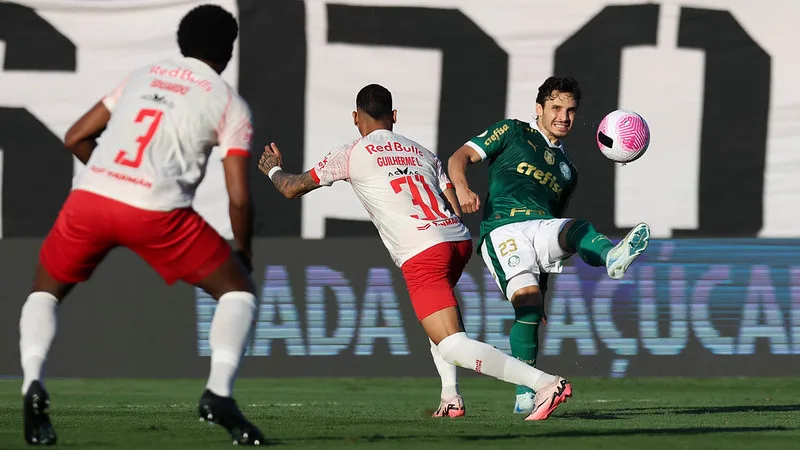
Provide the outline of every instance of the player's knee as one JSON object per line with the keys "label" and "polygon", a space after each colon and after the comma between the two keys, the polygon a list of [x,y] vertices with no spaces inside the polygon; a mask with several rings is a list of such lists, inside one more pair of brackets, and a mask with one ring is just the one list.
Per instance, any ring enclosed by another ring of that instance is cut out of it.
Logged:
{"label": "player's knee", "polygon": [[257,307],[256,298],[252,293],[244,291],[232,291],[224,294],[220,296],[218,302],[233,302],[241,304],[246,306],[254,311]]}
{"label": "player's knee", "polygon": [[525,307],[540,307],[543,305],[541,291],[538,286],[533,285],[531,286],[526,286],[515,290],[511,298],[511,302],[515,309]]}

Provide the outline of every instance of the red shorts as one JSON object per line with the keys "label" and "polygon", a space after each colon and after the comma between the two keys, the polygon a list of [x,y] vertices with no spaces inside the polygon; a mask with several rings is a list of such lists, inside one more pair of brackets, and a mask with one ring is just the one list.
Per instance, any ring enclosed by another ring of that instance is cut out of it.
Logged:
{"label": "red shorts", "polygon": [[78,283],[87,280],[109,251],[118,246],[127,247],[136,253],[154,269],[169,285],[181,280],[194,285],[209,275],[228,259],[231,249],[227,242],[190,207],[166,212],[143,210],[87,191],[77,190],[71,192],[63,206],[54,225],[41,246],[40,261],[47,272],[56,280],[65,283]]}
{"label": "red shorts", "polygon": [[446,308],[458,305],[455,295],[454,289],[472,253],[472,240],[453,242],[444,242],[429,248],[406,261],[401,268],[405,279],[410,298],[417,317],[420,321],[432,314]]}

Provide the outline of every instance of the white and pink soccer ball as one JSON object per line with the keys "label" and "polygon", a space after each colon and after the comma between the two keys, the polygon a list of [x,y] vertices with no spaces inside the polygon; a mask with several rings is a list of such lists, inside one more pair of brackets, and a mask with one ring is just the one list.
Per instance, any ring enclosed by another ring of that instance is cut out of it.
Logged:
{"label": "white and pink soccer ball", "polygon": [[613,161],[624,164],[632,162],[644,155],[650,143],[650,133],[648,125],[644,118],[634,111],[621,109],[613,111],[606,115],[598,126],[596,138],[598,146],[605,157]]}

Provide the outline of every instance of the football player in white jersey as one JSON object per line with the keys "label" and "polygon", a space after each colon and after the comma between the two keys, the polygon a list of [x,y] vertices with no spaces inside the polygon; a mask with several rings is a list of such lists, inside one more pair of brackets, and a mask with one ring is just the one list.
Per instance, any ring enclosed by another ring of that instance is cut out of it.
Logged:
{"label": "football player in white jersey", "polygon": [[[210,327],[211,365],[207,386],[199,401],[199,415],[224,427],[238,445],[263,445],[264,435],[243,416],[232,396],[233,383],[250,334],[257,307],[254,286],[249,276],[251,255],[252,219],[248,175],[251,135],[251,118],[248,104],[219,76],[230,60],[238,31],[237,19],[217,5],[202,5],[188,12],[181,21],[176,35],[183,58],[155,62],[136,70],[76,122],[66,134],[65,145],[87,168],[75,183],[52,228],[42,245],[32,290],[20,313],[20,350],[23,373],[24,417],[24,438],[31,445],[55,445],[57,437],[47,411],[50,403],[41,372],[56,333],[58,305],[75,285],[88,279],[110,250],[118,246],[127,247],[139,255],[170,284],[180,280],[202,288],[219,301]],[[230,202],[230,214],[237,252],[191,208],[196,189],[203,177],[212,148],[221,152]]]}
{"label": "football player in white jersey", "polygon": [[[259,161],[259,169],[268,175],[278,190],[287,198],[296,198],[322,186],[328,186],[340,179],[349,182],[371,218],[384,244],[404,276],[415,313],[431,342],[431,351],[444,382],[451,375],[455,382],[455,364],[508,382],[527,386],[536,391],[537,405],[525,420],[544,420],[572,394],[572,386],[566,379],[546,373],[508,355],[492,346],[466,337],[454,290],[471,255],[472,241],[468,230],[460,219],[460,207],[454,191],[438,157],[418,143],[392,131],[396,118],[391,93],[380,85],[370,84],[358,92],[353,119],[362,137],[331,152],[313,168],[302,174],[290,174],[282,170],[280,151],[275,143],[268,145]],[[435,416],[459,416],[464,414],[463,401],[457,391],[447,392],[443,389],[440,407]]]}

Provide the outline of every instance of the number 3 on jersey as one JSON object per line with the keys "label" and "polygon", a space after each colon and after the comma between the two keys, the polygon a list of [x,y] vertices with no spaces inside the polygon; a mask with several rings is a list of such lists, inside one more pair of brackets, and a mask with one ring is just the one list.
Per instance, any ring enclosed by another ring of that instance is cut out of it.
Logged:
{"label": "number 3 on jersey", "polygon": [[155,109],[143,109],[139,111],[134,123],[141,123],[148,118],[152,118],[150,125],[145,134],[138,137],[136,141],[139,145],[134,159],[128,159],[126,150],[120,150],[117,155],[114,161],[119,164],[134,168],[138,168],[142,164],[143,154],[156,132],[162,118],[163,112]]}
{"label": "number 3 on jersey", "polygon": [[[395,193],[401,193],[404,184],[408,186],[410,192],[412,197],[412,203],[416,206],[420,207],[423,213],[423,218],[415,214],[410,216],[413,218],[430,221],[434,220],[448,218],[441,210],[439,202],[436,196],[421,174],[417,174],[413,176],[406,176],[394,179],[390,183]],[[419,188],[422,187],[427,195],[429,202],[426,203]]]}

